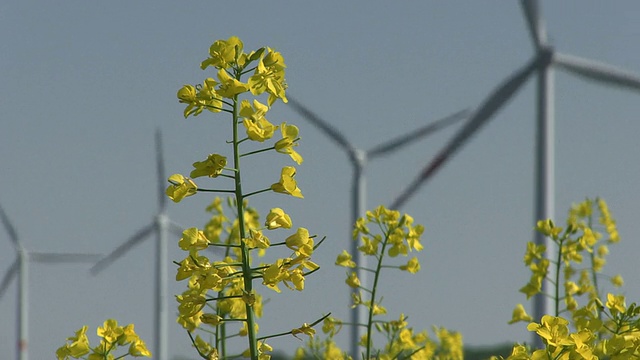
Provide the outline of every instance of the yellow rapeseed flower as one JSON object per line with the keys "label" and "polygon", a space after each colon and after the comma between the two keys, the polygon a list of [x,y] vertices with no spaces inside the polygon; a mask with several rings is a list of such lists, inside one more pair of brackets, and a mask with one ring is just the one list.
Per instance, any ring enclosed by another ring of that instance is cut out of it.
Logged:
{"label": "yellow rapeseed flower", "polygon": [[271,185],[271,189],[275,192],[287,194],[294,196],[294,197],[303,198],[302,192],[297,186],[297,184],[294,178],[296,171],[294,167],[287,166],[282,168],[280,181]]}
{"label": "yellow rapeseed flower", "polygon": [[87,335],[86,337],[87,326],[83,326],[83,327],[76,331],[75,336],[66,339],[70,342],[57,349],[56,354],[58,360],[65,360],[70,357],[79,358],[89,353],[90,349],[89,341]]}
{"label": "yellow rapeseed flower", "polygon": [[362,245],[357,249],[366,255],[370,255],[372,256],[377,254],[378,247],[379,243],[380,245],[381,239],[379,235],[375,235],[373,239],[368,237],[362,237],[362,241],[363,245]]}
{"label": "yellow rapeseed flower", "polygon": [[216,326],[222,323],[223,319],[222,317],[216,314],[208,313],[202,314],[200,318],[202,322],[209,325]]}
{"label": "yellow rapeseed flower", "polygon": [[183,231],[182,236],[178,243],[179,247],[183,250],[188,251],[194,251],[203,250],[209,247],[210,241],[205,237],[204,232],[194,227],[193,228],[189,228]]}
{"label": "yellow rapeseed flower", "polygon": [[527,247],[524,258],[524,262],[528,267],[535,260],[541,260],[546,250],[545,244],[537,245],[533,242],[528,242]]}
{"label": "yellow rapeseed flower", "polygon": [[294,269],[289,271],[285,280],[282,282],[291,290],[303,291],[305,286],[305,279],[304,274],[301,269]]}
{"label": "yellow rapeseed flower", "polygon": [[224,156],[217,154],[210,154],[206,160],[193,163],[195,169],[191,171],[190,176],[191,178],[195,178],[203,176],[207,176],[213,178],[219,176],[224,168],[227,164],[227,160]]}
{"label": "yellow rapeseed flower", "polygon": [[360,285],[361,284],[356,272],[351,272],[350,274],[349,272],[347,279],[345,280],[346,284],[352,288],[358,288]]}
{"label": "yellow rapeseed flower", "polygon": [[512,319],[507,324],[511,324],[522,321],[530,322],[533,320],[532,317],[527,314],[522,304],[517,304],[513,311],[512,315]]}
{"label": "yellow rapeseed flower", "polygon": [[285,259],[279,259],[273,263],[268,266],[262,273],[263,280],[262,284],[279,293],[282,291],[278,288],[278,283],[284,280],[288,275],[287,270],[285,267]]}
{"label": "yellow rapeseed flower", "polygon": [[197,186],[191,179],[180,174],[174,174],[169,177],[168,181],[172,184],[167,188],[165,193],[169,196],[170,199],[177,203],[181,201],[185,197],[194,195],[197,191]]}
{"label": "yellow rapeseed flower", "polygon": [[401,265],[399,268],[404,271],[408,271],[408,272],[413,274],[417,273],[420,269],[420,264],[417,258],[415,257],[414,257],[408,261],[406,265]]}
{"label": "yellow rapeseed flower", "polygon": [[624,313],[626,310],[625,296],[623,295],[614,295],[608,292],[607,297],[607,301],[605,305],[606,307],[610,309],[612,313],[617,312]]}
{"label": "yellow rapeseed flower", "polygon": [[253,95],[259,95],[265,92],[269,92],[268,105],[270,106],[279,98],[286,103],[288,102],[285,92],[287,86],[284,78],[285,74],[285,70],[284,60],[280,54],[267,48],[268,54],[259,61],[255,71],[254,75],[249,78],[248,83],[250,90]]}
{"label": "yellow rapeseed flower", "polygon": [[241,103],[241,108],[238,114],[243,117],[243,124],[246,129],[247,136],[254,141],[262,142],[271,138],[278,127],[269,122],[265,117],[269,107],[256,100],[253,101],[253,107],[248,100],[243,100]]}
{"label": "yellow rapeseed flower", "polygon": [[[517,344],[513,346],[513,348],[511,354],[506,360],[530,360],[531,358],[528,351],[527,347],[523,345]],[[497,359],[497,357],[492,357],[492,359]]]}
{"label": "yellow rapeseed flower", "polygon": [[332,359],[341,360],[346,359],[344,360],[349,360],[352,358],[349,356],[345,355],[345,353],[340,349],[336,343],[332,341],[328,341],[323,355],[325,359]]}
{"label": "yellow rapeseed flower", "polygon": [[202,61],[200,68],[204,70],[211,65],[219,69],[229,68],[231,66],[240,58],[243,48],[243,43],[237,36],[232,36],[226,40],[217,40],[210,46],[209,53],[210,57]]}
{"label": "yellow rapeseed flower", "polygon": [[406,237],[410,252],[414,250],[420,251],[424,248],[420,242],[420,238],[424,231],[424,226],[420,224],[415,225],[417,226],[412,226],[409,224],[407,224],[408,232]]}
{"label": "yellow rapeseed flower", "polygon": [[327,334],[331,337],[335,336],[342,328],[342,321],[339,319],[331,317],[328,317],[324,319],[322,329],[323,333]]}
{"label": "yellow rapeseed flower", "polygon": [[209,343],[203,340],[200,336],[201,335],[196,335],[196,337],[194,341],[194,345],[200,353],[209,355],[210,354],[215,350]]}
{"label": "yellow rapeseed flower", "polygon": [[248,238],[243,239],[243,240],[249,249],[257,248],[262,249],[267,249],[270,245],[270,241],[267,237],[263,235],[262,231],[254,230],[250,230],[251,236]]}
{"label": "yellow rapeseed flower", "polygon": [[556,227],[554,223],[551,219],[546,219],[548,220],[541,220],[537,222],[536,226],[536,230],[538,231],[546,236],[552,237],[553,239],[557,239],[559,234],[564,230],[560,227]]}
{"label": "yellow rapeseed flower", "polygon": [[112,344],[116,342],[120,336],[124,334],[124,328],[120,327],[115,319],[109,319],[104,322],[103,327],[98,327],[97,331],[97,335],[102,338],[107,342]]}
{"label": "yellow rapeseed flower", "polygon": [[619,287],[623,286],[624,282],[623,278],[622,277],[619,273],[611,278],[611,282],[615,287]]}
{"label": "yellow rapeseed flower", "polygon": [[285,242],[287,247],[299,254],[309,257],[313,254],[314,239],[309,236],[309,231],[305,228],[298,228],[296,233],[286,238]]}
{"label": "yellow rapeseed flower", "polygon": [[119,337],[118,341],[118,345],[124,345],[129,344],[134,341],[139,339],[138,335],[135,332],[134,328],[134,324],[130,324],[123,327],[123,332],[122,336]]}
{"label": "yellow rapeseed flower", "polygon": [[276,229],[280,227],[288,229],[292,227],[292,222],[290,216],[284,212],[281,208],[273,208],[266,217],[265,226],[270,230]]}
{"label": "yellow rapeseed flower", "polygon": [[293,149],[294,146],[298,146],[297,139],[298,139],[299,129],[294,125],[289,125],[284,122],[280,125],[282,135],[282,139],[277,141],[274,146],[276,151],[282,153],[290,155],[291,159],[295,161],[299,166],[303,161],[302,156]]}
{"label": "yellow rapeseed flower", "polygon": [[148,357],[152,357],[151,353],[146,346],[145,342],[141,339],[137,339],[132,342],[129,348],[129,354],[135,357],[142,357],[140,356]]}
{"label": "yellow rapeseed flower", "polygon": [[569,337],[569,331],[568,326],[569,322],[565,319],[560,317],[556,317],[549,315],[544,315],[541,320],[541,325],[533,322],[527,326],[527,330],[536,332],[544,340],[547,345],[558,346],[572,345],[573,341]]}
{"label": "yellow rapeseed flower", "polygon": [[336,260],[335,265],[346,267],[354,268],[356,267],[356,263],[352,260],[352,256],[345,250],[343,250],[341,254],[339,254]]}
{"label": "yellow rapeseed flower", "polygon": [[221,96],[216,92],[215,87],[218,83],[213,78],[206,78],[202,85],[195,86],[187,84],[178,90],[177,95],[180,103],[188,104],[183,114],[186,119],[189,115],[197,116],[205,109],[206,109],[212,112],[217,112],[221,111],[223,105]]}
{"label": "yellow rapeseed flower", "polygon": [[521,292],[525,294],[527,298],[527,300],[541,291],[542,287],[542,282],[543,278],[541,276],[534,274],[530,279],[529,283],[528,283],[518,291]]}
{"label": "yellow rapeseed flower", "polygon": [[357,236],[361,234],[369,234],[370,232],[367,226],[368,220],[365,218],[358,218],[356,221],[352,235],[353,239],[357,239]]}
{"label": "yellow rapeseed flower", "polygon": [[212,78],[207,78],[203,81],[202,85],[196,88],[198,90],[196,100],[196,110],[193,116],[196,116],[205,108],[210,111],[215,113],[221,111],[223,105],[221,96],[215,88],[218,84],[218,82]]}
{"label": "yellow rapeseed flower", "polygon": [[220,69],[218,72],[218,78],[220,82],[218,89],[217,88],[216,93],[223,97],[228,98],[232,98],[237,95],[249,91],[249,86],[232,77],[228,74],[226,70]]}

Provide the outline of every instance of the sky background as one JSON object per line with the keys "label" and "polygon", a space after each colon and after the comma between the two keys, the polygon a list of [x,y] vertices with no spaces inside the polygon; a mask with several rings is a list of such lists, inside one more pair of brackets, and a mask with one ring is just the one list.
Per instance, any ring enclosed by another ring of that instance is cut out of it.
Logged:
{"label": "sky background", "polygon": [[[215,73],[198,69],[213,41],[235,35],[243,39],[246,51],[267,45],[281,52],[286,60],[289,93],[336,127],[356,146],[364,150],[463,108],[477,106],[500,82],[530,59],[534,49],[518,2],[347,2],[334,0],[319,2],[173,2],[127,1],[3,2],[0,6],[0,200],[27,249],[43,252],[109,252],[140,228],[152,221],[157,209],[153,131],[162,129],[167,173],[189,173],[192,163],[214,152],[223,152],[230,136],[227,118],[208,114],[185,120],[175,94],[184,83],[196,84]],[[426,227],[420,259],[423,269],[416,275],[390,271],[383,279],[384,303],[393,319],[403,312],[416,329],[442,326],[462,332],[465,344],[476,346],[531,339],[523,324],[507,325],[513,306],[526,300],[517,290],[528,281],[529,273],[521,261],[525,246],[533,234],[535,82],[531,79],[505,108],[402,208]],[[587,197],[605,197],[618,224],[623,242],[611,248],[606,273],[622,273],[626,282],[623,291],[631,301],[640,298],[640,279],[637,268],[640,204],[638,155],[640,151],[640,94],[606,87],[556,71],[556,215],[561,224],[570,205]],[[270,300],[261,323],[261,334],[285,331],[330,312],[347,319],[348,291],[343,281],[344,269],[333,266],[336,255],[349,246],[351,167],[345,153],[286,105],[278,102],[269,113],[269,121],[298,124],[302,140],[298,149],[305,159],[296,176],[305,200],[270,193],[249,199],[264,217],[271,207],[284,207],[295,223],[328,238],[313,258],[324,268],[308,279],[303,293],[261,291]],[[93,278],[87,265],[32,264],[30,271],[30,358],[49,359],[69,335],[86,323],[92,335],[107,317],[133,324],[152,349],[154,242],[150,238]],[[562,52],[602,61],[640,73],[640,2],[630,1],[541,1],[550,42]],[[454,133],[454,127],[373,162],[367,168],[369,207],[390,203]],[[287,156],[268,153],[245,161],[244,189],[251,192],[276,182],[281,167],[292,163]],[[0,354],[14,354],[17,286],[15,281],[0,300]],[[201,226],[208,220],[203,208],[212,198],[202,194],[168,206],[169,218],[185,226]],[[184,331],[171,320],[169,354],[196,357]],[[0,275],[11,265],[16,256],[5,230],[0,230]],[[291,352],[300,343],[294,338],[271,340],[273,347]],[[174,237],[169,245],[172,260],[183,259]],[[185,285],[170,281],[170,296],[181,292]]]}

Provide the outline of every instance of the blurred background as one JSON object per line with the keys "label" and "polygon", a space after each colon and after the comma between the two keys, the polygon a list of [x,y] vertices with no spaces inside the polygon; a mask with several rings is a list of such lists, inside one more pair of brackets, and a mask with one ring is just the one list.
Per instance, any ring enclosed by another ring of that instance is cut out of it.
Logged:
{"label": "blurred background", "polygon": [[[534,50],[519,3],[462,1],[398,3],[371,1],[363,3],[337,1],[274,3],[73,1],[53,2],[40,1],[0,3],[0,201],[27,250],[45,252],[110,252],[153,218],[157,210],[154,130],[162,130],[167,174],[190,172],[191,164],[214,152],[224,152],[230,135],[227,118],[207,113],[185,120],[175,94],[184,83],[196,84],[216,73],[198,68],[213,41],[235,35],[243,39],[246,51],[268,45],[285,57],[290,94],[339,129],[356,146],[364,150],[464,108],[476,106],[504,79],[530,59]],[[531,79],[509,104],[401,209],[426,226],[418,275],[388,271],[383,280],[384,303],[393,319],[404,312],[415,329],[443,326],[462,333],[466,345],[479,346],[531,340],[523,324],[507,325],[513,306],[526,300],[517,290],[528,281],[529,273],[522,262],[525,245],[533,236],[535,84]],[[623,291],[632,301],[640,295],[637,268],[640,203],[638,155],[640,151],[640,93],[606,87],[556,71],[556,220],[563,224],[568,206],[587,197],[603,196],[618,222],[622,243],[612,247],[605,273],[626,276]],[[351,166],[345,153],[285,104],[277,103],[266,117],[276,125],[283,121],[299,125],[301,138],[298,150],[305,158],[296,175],[304,200],[271,193],[249,199],[263,216],[276,205],[290,213],[294,223],[328,239],[313,258],[324,268],[308,279],[304,293],[263,293],[269,300],[259,327],[262,334],[289,330],[328,312],[347,320],[349,297],[342,268],[333,267],[336,255],[349,247]],[[89,274],[89,265],[32,265],[30,269],[30,358],[49,359],[66,338],[86,323],[92,333],[108,317],[125,324],[135,323],[137,333],[153,348],[153,280],[155,248],[151,237],[95,277]],[[541,1],[550,43],[558,50],[640,72],[639,3],[629,0],[612,3],[573,0],[560,2]],[[390,203],[452,136],[455,126],[367,165],[368,208]],[[268,153],[245,160],[245,190],[258,190],[276,181],[282,166],[292,164],[288,156]],[[17,286],[15,280],[0,300],[0,352],[11,358],[14,354]],[[168,206],[168,217],[186,227],[203,225],[208,220],[204,208],[212,199],[205,193]],[[172,357],[195,357],[186,333],[171,319],[169,349]],[[0,231],[0,275],[8,269],[17,256],[4,229]],[[302,343],[291,337],[270,341],[274,348],[291,354]],[[174,237],[170,242],[170,259],[180,260],[183,256]],[[184,285],[170,281],[169,294],[181,293]]]}

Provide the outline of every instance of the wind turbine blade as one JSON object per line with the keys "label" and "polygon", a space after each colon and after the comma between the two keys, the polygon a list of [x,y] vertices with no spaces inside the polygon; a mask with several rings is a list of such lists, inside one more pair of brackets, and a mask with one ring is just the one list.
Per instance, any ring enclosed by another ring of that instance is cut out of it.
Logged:
{"label": "wind turbine blade", "polygon": [[522,0],[521,3],[528,26],[529,31],[533,41],[537,49],[539,49],[545,46],[547,41],[546,37],[546,33],[545,26],[540,14],[540,8],[538,0]]}
{"label": "wind turbine blade", "polygon": [[141,242],[147,237],[155,230],[156,226],[155,224],[150,224],[137,232],[125,242],[117,248],[111,253],[103,258],[94,265],[90,270],[93,275],[97,274],[114,261],[124,254],[129,250]]}
{"label": "wind turbine blade", "polygon": [[4,210],[0,204],[0,217],[3,224],[10,238],[10,239],[14,244],[14,246],[19,247],[19,243],[17,233]]}
{"label": "wind turbine blade", "polygon": [[33,252],[29,254],[29,258],[35,262],[46,263],[94,263],[104,257],[100,254],[94,254],[86,253],[88,254],[76,253],[41,253]]}
{"label": "wind turbine blade", "polygon": [[11,281],[16,275],[18,271],[20,258],[18,257],[17,257],[5,274],[1,283],[0,284],[0,297],[1,299],[8,286],[10,285]]}
{"label": "wind turbine blade", "polygon": [[409,185],[391,205],[391,209],[399,209],[424,183],[430,179],[443,164],[459,150],[480,127],[487,123],[497,111],[508,102],[511,98],[521,87],[532,73],[542,66],[548,66],[551,60],[552,53],[548,52],[543,52],[515,73],[494,90],[490,95],[478,108],[462,129],[458,131],[450,141]]}
{"label": "wind turbine blade", "polygon": [[379,145],[368,151],[367,150],[368,157],[372,158],[393,151],[410,144],[417,140],[466,118],[470,115],[470,109],[465,109],[426,125],[416,130]]}
{"label": "wind turbine blade", "polygon": [[171,232],[175,235],[182,237],[182,236],[184,229],[184,228],[174,222],[170,221],[168,221],[168,227],[170,232]]}
{"label": "wind turbine blade", "polygon": [[640,88],[640,76],[631,72],[622,69],[617,67],[586,59],[574,56],[556,53],[553,60],[554,65],[562,69],[590,80],[598,82],[630,89],[638,91]]}
{"label": "wind turbine blade", "polygon": [[334,127],[309,109],[293,98],[288,94],[287,96],[288,102],[293,108],[297,112],[303,117],[305,118],[322,131],[340,146],[350,152],[356,151],[353,147],[343,135]]}
{"label": "wind turbine blade", "polygon": [[163,152],[162,151],[162,141],[161,132],[158,127],[155,134],[156,160],[157,173],[158,187],[158,200],[160,212],[164,211],[166,207],[165,185],[167,178],[165,173]]}

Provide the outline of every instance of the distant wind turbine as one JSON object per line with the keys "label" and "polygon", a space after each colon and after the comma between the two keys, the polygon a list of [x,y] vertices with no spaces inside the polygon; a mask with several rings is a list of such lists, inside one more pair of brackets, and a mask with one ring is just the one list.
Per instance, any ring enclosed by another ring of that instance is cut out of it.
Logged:
{"label": "distant wind turbine", "polygon": [[28,251],[20,240],[16,231],[1,205],[0,207],[0,217],[4,227],[16,251],[16,259],[9,268],[5,274],[0,285],[0,299],[2,297],[9,286],[14,277],[18,276],[17,306],[16,321],[17,325],[16,358],[19,360],[28,360],[28,274],[29,262],[56,264],[67,263],[95,263],[102,256],[98,254],[64,253],[45,253]]}
{"label": "distant wind turbine", "polygon": [[[532,75],[537,72],[538,81],[537,100],[537,114],[535,196],[535,220],[553,218],[554,214],[554,151],[553,66],[592,81],[636,91],[640,91],[640,76],[613,66],[558,52],[548,44],[544,24],[541,18],[538,1],[534,0],[520,0],[535,49],[535,54],[529,62],[508,78],[493,91],[475,111],[471,117],[463,127],[425,168],[421,173],[400,195],[394,202],[392,207],[400,207],[425,183],[484,125],[491,119],[496,112],[506,104],[528,79]],[[548,305],[546,300],[541,294],[535,298],[534,311],[534,318],[539,319],[548,312]],[[549,245],[542,234],[535,233],[535,243]],[[541,345],[539,338],[534,336],[536,345]]]}
{"label": "distant wind turbine", "polygon": [[[463,110],[428,124],[408,133],[385,142],[368,150],[359,149],[352,144],[334,127],[287,93],[288,100],[293,109],[323,132],[341,148],[346,152],[353,167],[352,194],[351,200],[352,224],[355,224],[358,218],[364,216],[366,209],[366,180],[364,170],[369,159],[377,158],[397,150],[439,130],[455,123],[469,116],[470,111]],[[351,347],[351,353],[354,358],[359,358],[360,327],[354,324],[359,324],[363,315],[360,308],[355,308],[351,313],[351,319],[352,327],[350,343]],[[353,259],[360,267],[365,265],[365,258],[360,256],[357,242],[351,241],[351,254]],[[365,281],[365,272],[355,269],[357,275],[361,281]],[[357,288],[352,291],[357,292]]]}
{"label": "distant wind turbine", "polygon": [[168,360],[168,315],[167,298],[168,268],[169,264],[167,244],[168,230],[181,236],[183,228],[170,221],[166,213],[166,205],[165,184],[167,180],[165,172],[160,130],[158,129],[155,134],[157,178],[158,211],[152,222],[140,229],[111,253],[103,258],[91,268],[91,272],[95,275],[154,233],[157,237],[156,252],[154,308],[154,348],[153,355],[156,360]]}

